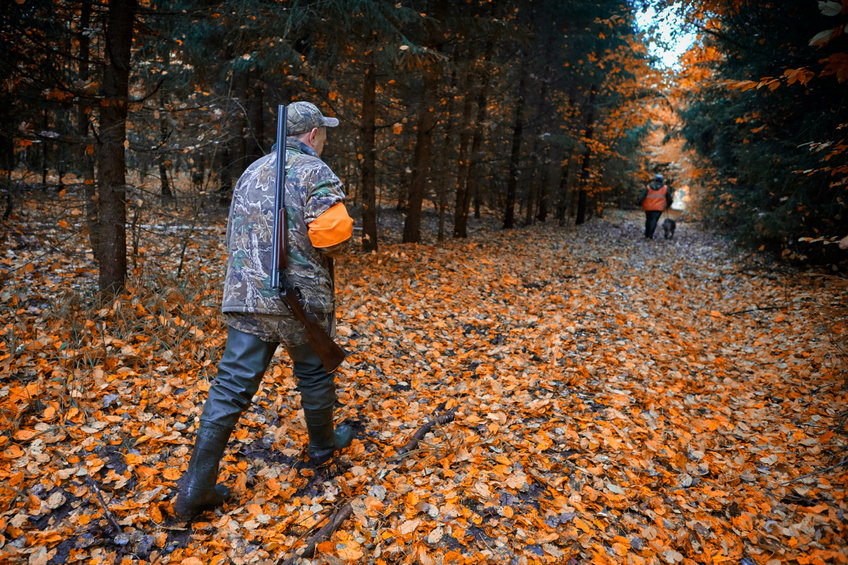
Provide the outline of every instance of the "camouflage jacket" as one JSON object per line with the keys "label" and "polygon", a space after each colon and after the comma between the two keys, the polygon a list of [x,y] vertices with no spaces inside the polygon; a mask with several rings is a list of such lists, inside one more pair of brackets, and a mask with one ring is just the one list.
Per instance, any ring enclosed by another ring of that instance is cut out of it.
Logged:
{"label": "camouflage jacket", "polygon": [[[227,228],[228,262],[224,288],[222,311],[290,316],[288,310],[271,284],[273,210],[275,194],[275,177],[276,151],[251,164],[241,176],[234,189]],[[300,289],[309,309],[316,313],[332,313],[334,309],[334,293],[330,258],[313,247],[308,236],[308,224],[344,198],[342,182],[311,148],[295,138],[289,137],[286,144],[286,166],[285,201],[288,218],[288,276],[290,283]]]}

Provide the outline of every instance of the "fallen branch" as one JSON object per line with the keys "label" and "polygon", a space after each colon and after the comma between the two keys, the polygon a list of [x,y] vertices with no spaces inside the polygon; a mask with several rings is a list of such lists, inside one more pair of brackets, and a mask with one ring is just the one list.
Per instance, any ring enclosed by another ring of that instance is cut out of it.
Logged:
{"label": "fallen branch", "polygon": [[741,310],[733,312],[724,313],[722,314],[728,316],[752,312],[761,311],[778,310],[787,308],[787,306],[774,306],[770,307],[758,307],[750,309]]}
{"label": "fallen branch", "polygon": [[284,560],[281,556],[276,565],[293,565],[299,558],[312,558],[319,543],[326,538],[330,537],[335,530],[349,517],[352,511],[351,503],[347,503],[334,514],[330,518],[328,522],[314,535],[309,540],[300,555],[295,555]]}
{"label": "fallen branch", "polygon": [[122,529],[109,509],[102,495],[102,493],[98,485],[90,475],[85,476],[87,477],[89,483],[94,489],[101,506],[107,519],[117,531],[118,533],[122,533]]}
{"label": "fallen branch", "polygon": [[435,417],[424,424],[415,432],[410,440],[403,446],[397,450],[397,453],[394,457],[400,456],[416,448],[421,439],[437,425],[444,424],[453,420],[458,409],[458,405],[441,415]]}
{"label": "fallen branch", "polygon": [[818,470],[780,483],[782,486],[816,475],[824,473],[842,466],[848,464],[848,459],[845,459],[840,462],[836,464],[829,467]]}
{"label": "fallen branch", "polygon": [[[321,541],[331,536],[334,531],[349,517],[352,512],[351,504],[347,502],[337,512],[330,516],[329,521],[310,538],[302,552],[286,559],[282,556],[276,561],[275,565],[293,565],[299,558],[313,558],[317,546]],[[402,447],[398,449],[398,453],[394,457],[403,456],[416,448],[425,435],[437,425],[444,424],[453,420],[458,409],[458,405],[445,413],[435,417],[424,424],[415,432],[410,440]]]}

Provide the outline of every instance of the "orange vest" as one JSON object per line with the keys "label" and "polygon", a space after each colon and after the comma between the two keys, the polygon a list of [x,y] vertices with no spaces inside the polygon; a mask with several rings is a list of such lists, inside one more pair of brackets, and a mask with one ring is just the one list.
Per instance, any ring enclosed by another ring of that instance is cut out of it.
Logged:
{"label": "orange vest", "polygon": [[650,185],[647,188],[648,192],[646,197],[643,201],[643,210],[648,211],[663,211],[666,207],[667,184],[657,189],[653,189]]}

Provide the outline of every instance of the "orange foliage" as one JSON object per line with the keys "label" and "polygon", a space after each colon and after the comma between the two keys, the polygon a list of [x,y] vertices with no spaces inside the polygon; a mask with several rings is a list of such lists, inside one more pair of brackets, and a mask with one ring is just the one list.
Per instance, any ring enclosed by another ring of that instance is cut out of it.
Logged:
{"label": "orange foliage", "polygon": [[[220,475],[235,493],[222,510],[205,514],[187,530],[173,523],[171,503],[177,478],[187,465],[194,425],[224,340],[218,315],[224,218],[193,234],[188,253],[193,267],[183,288],[164,278],[146,284],[140,277],[119,300],[87,310],[69,288],[93,284],[90,266],[47,257],[37,244],[3,257],[0,419],[0,559],[13,562],[116,563],[131,556],[134,563],[261,563],[291,556],[336,510],[349,503],[351,516],[317,546],[321,562],[400,563],[652,563],[841,563],[846,555],[845,366],[846,280],[814,273],[773,273],[753,268],[693,224],[681,223],[674,241],[643,241],[639,215],[617,212],[575,230],[542,225],[517,232],[479,232],[470,239],[438,246],[385,244],[380,253],[351,256],[337,266],[340,340],[353,354],[337,377],[342,404],[337,417],[359,422],[357,437],[332,475],[297,470],[306,435],[287,358],[281,355],[231,441]],[[434,427],[411,452],[400,451],[421,424],[456,405],[456,420]],[[57,246],[73,250],[80,236],[50,225]],[[14,216],[13,238],[25,232]],[[156,241],[141,242],[156,257]]]}

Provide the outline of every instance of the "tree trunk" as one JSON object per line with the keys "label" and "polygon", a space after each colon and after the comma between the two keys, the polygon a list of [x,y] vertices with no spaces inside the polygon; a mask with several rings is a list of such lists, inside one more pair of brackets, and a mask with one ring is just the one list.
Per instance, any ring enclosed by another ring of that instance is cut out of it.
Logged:
{"label": "tree trunk", "polygon": [[570,151],[564,159],[565,164],[564,168],[561,168],[557,199],[556,218],[560,226],[565,225],[568,206],[568,181],[570,166],[571,156]]}
{"label": "tree trunk", "polygon": [[249,83],[247,71],[233,69],[231,94],[232,98],[228,101],[225,127],[229,136],[221,144],[221,149],[216,152],[217,169],[219,177],[218,198],[221,205],[229,205],[232,195],[234,179],[238,179],[240,175],[249,163],[245,163],[250,126],[243,110]]}
{"label": "tree trunk", "polygon": [[[542,134],[549,122],[546,117],[555,113],[548,109],[546,104],[547,96],[548,82],[540,77],[535,80],[540,83],[539,89],[533,89],[533,103],[529,106],[536,109],[530,123],[533,123],[531,135],[533,146],[528,161],[534,173],[527,178],[526,187],[527,206],[525,212],[525,225],[530,226],[535,222],[536,216],[545,192],[544,186],[546,170],[543,164],[543,155],[545,143]],[[540,71],[535,71],[536,76],[541,77],[552,74]]]}
{"label": "tree trunk", "polygon": [[378,247],[376,186],[376,65],[373,52],[369,56],[369,61],[365,71],[363,89],[361,139],[363,156],[361,165],[362,203],[363,208],[362,215],[363,226],[362,249],[367,252],[376,251]]}
{"label": "tree trunk", "polygon": [[507,179],[507,192],[504,213],[503,229],[513,229],[515,221],[515,205],[517,189],[523,125],[524,90],[526,81],[524,71],[522,66],[519,83],[515,111],[515,118],[513,130],[511,154],[509,164],[509,169]]}
{"label": "tree trunk", "polygon": [[246,162],[248,153],[248,144],[252,142],[249,138],[251,134],[247,115],[245,114],[246,102],[248,98],[249,84],[249,71],[234,71],[235,77],[234,90],[237,104],[232,122],[233,128],[231,155],[232,159],[230,163],[232,177],[237,179],[249,163]]}
{"label": "tree trunk", "polygon": [[246,143],[247,150],[243,169],[264,155],[267,151],[264,132],[264,97],[263,82],[260,74],[256,72],[256,76],[252,76],[250,82],[251,86],[245,94],[246,101],[245,108],[247,114]]}
{"label": "tree trunk", "polygon": [[481,150],[483,135],[486,129],[485,123],[486,115],[487,95],[488,83],[484,79],[479,86],[477,102],[476,125],[472,139],[466,191],[462,205],[463,214],[462,235],[456,237],[467,237],[467,222],[470,204],[473,197],[476,203],[475,212],[475,218],[479,219],[479,188],[480,184],[479,180],[478,169],[483,156]]}
{"label": "tree trunk", "polygon": [[[12,136],[4,135],[0,137],[0,169],[4,178],[0,180],[11,181],[11,173],[14,168],[15,160],[14,145]],[[14,122],[12,111],[12,98],[4,92],[0,96],[0,128],[4,131],[12,131]]]}
{"label": "tree trunk", "polygon": [[[425,62],[424,91],[422,97],[422,103],[419,113],[416,144],[414,151],[412,177],[409,187],[406,216],[402,242],[407,243],[418,243],[421,239],[421,216],[423,200],[427,189],[428,174],[431,163],[431,149],[433,132],[436,122],[435,106],[438,99],[439,73],[438,62]],[[430,26],[428,44],[433,51],[440,52],[444,42],[444,34],[441,28],[447,14],[448,6],[447,0],[437,0],[434,12],[434,23]]]}
{"label": "tree trunk", "polygon": [[540,150],[540,143],[537,137],[534,141],[530,160],[534,167],[535,172],[527,182],[527,206],[525,212],[525,225],[530,227],[534,222],[536,209],[538,198],[538,185],[539,181],[536,177],[539,171],[538,164],[540,162],[536,152]]}
{"label": "tree trunk", "polygon": [[[538,204],[536,218],[539,222],[543,223],[546,221],[548,210],[548,201],[549,195],[548,184],[550,176],[551,165],[545,159],[543,154],[540,164],[541,175],[539,185]],[[544,149],[540,150],[544,152]]]}
{"label": "tree trunk", "polygon": [[538,112],[535,120],[539,126],[534,143],[534,152],[537,174],[534,175],[535,214],[535,219],[541,222],[545,222],[547,215],[548,194],[549,194],[548,184],[550,169],[550,163],[546,160],[549,153],[549,143],[545,136],[549,122],[545,116],[556,114],[548,102],[548,81],[543,79],[539,95]]}
{"label": "tree trunk", "polygon": [[104,71],[102,90],[103,100],[100,113],[100,134],[98,152],[99,193],[97,197],[99,244],[94,253],[99,265],[99,287],[102,292],[110,294],[120,292],[124,285],[127,273],[126,240],[126,210],[125,151],[128,87],[134,14],[136,9],[136,0],[113,0],[109,5],[105,38],[106,65]]}
{"label": "tree trunk", "polygon": [[455,116],[454,102],[457,85],[456,73],[454,72],[451,77],[449,92],[442,106],[442,110],[444,117],[444,129],[442,147],[439,166],[440,175],[436,180],[438,207],[438,226],[437,241],[443,241],[445,237],[445,220],[449,187],[448,186],[451,175],[450,163],[452,146],[451,142]]}
{"label": "tree trunk", "polygon": [[593,136],[595,112],[594,106],[596,94],[596,86],[592,85],[588,104],[588,108],[584,138],[586,144],[582,161],[580,177],[578,183],[579,191],[578,195],[576,225],[580,225],[586,222],[586,218],[587,190],[586,186],[588,179],[590,156],[591,158],[591,147],[589,143]]}
{"label": "tree trunk", "polygon": [[166,200],[173,200],[173,193],[170,186],[170,182],[168,176],[168,164],[166,155],[161,155],[160,160],[158,165],[160,178],[160,196]]}
{"label": "tree trunk", "polygon": [[462,128],[459,139],[458,160],[459,167],[457,172],[455,209],[453,234],[453,238],[467,238],[467,228],[469,193],[468,188],[470,163],[469,155],[472,127],[479,127],[479,123],[472,125],[471,118],[473,107],[473,93],[474,73],[469,67],[465,82],[465,95],[462,109],[461,128]]}
{"label": "tree trunk", "polygon": [[[89,240],[92,250],[97,250],[99,246],[98,212],[96,201],[96,190],[94,164],[92,156],[94,152],[94,147],[88,140],[91,107],[88,96],[81,96],[77,111],[77,133],[83,141],[83,150],[80,156],[81,174],[83,184],[86,219]],[[88,81],[90,77],[89,59],[90,55],[90,39],[88,31],[92,9],[90,0],[84,0],[81,5],[81,16],[79,26],[80,31],[78,35],[79,49],[79,70],[80,80],[84,83]]]}
{"label": "tree trunk", "polygon": [[407,212],[405,221],[402,242],[407,243],[416,243],[421,241],[421,218],[423,199],[426,191],[431,150],[432,134],[435,123],[435,104],[437,83],[435,70],[431,69],[426,74],[422,104],[419,114],[416,143],[414,152],[412,178],[409,187],[407,202]]}
{"label": "tree trunk", "polygon": [[168,170],[171,164],[168,158],[168,154],[166,150],[166,143],[170,135],[169,128],[169,122],[165,114],[165,101],[164,96],[160,98],[160,106],[162,114],[160,118],[160,153],[158,157],[158,164],[160,180],[160,193],[161,197],[167,200],[173,200],[173,195],[168,176]]}
{"label": "tree trunk", "polygon": [[[48,176],[48,144],[46,139],[43,139],[41,145],[41,160],[42,178],[41,185],[46,188]],[[42,109],[42,131],[48,131],[49,127],[46,109]]]}
{"label": "tree trunk", "polygon": [[217,150],[215,157],[216,162],[214,167],[218,172],[218,189],[219,203],[223,205],[228,205],[231,198],[233,188],[232,175],[231,153],[228,142],[224,141],[221,145],[221,149]]}
{"label": "tree trunk", "polygon": [[191,167],[190,176],[192,188],[198,193],[204,190],[206,179],[206,173],[205,168],[206,160],[206,156],[204,152],[200,152],[194,157],[189,160],[189,166]]}
{"label": "tree trunk", "polygon": [[577,208],[576,225],[580,225],[584,223],[587,219],[586,213],[587,207],[587,190],[581,186],[578,192],[577,204]]}

